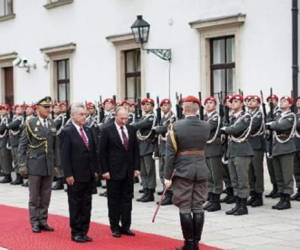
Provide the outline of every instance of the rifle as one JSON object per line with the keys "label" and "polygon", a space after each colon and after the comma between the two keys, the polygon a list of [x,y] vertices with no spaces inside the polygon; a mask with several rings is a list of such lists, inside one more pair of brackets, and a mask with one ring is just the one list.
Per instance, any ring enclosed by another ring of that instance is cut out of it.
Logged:
{"label": "rifle", "polygon": [[224,109],[223,97],[222,92],[222,91],[217,94],[218,95],[219,107],[219,114],[222,120],[225,114]]}
{"label": "rifle", "polygon": [[294,92],[295,91],[291,90],[291,95],[293,102],[291,107],[291,111],[296,114],[297,114],[297,108],[295,104],[296,104],[295,101],[297,97],[295,95],[294,97]]}
{"label": "rifle", "polygon": [[178,119],[182,119],[182,107],[180,106],[181,100],[181,99],[176,91],[176,114]]}
{"label": "rifle", "polygon": [[202,105],[202,93],[200,92],[198,92],[199,100],[200,104],[199,109],[200,120],[204,120],[204,107]]}
{"label": "rifle", "polygon": [[266,109],[266,105],[264,101],[263,91],[261,89],[260,92],[261,101],[262,105],[262,109],[264,117],[264,122],[266,122],[267,114]]}
{"label": "rifle", "polygon": [[156,112],[156,121],[157,125],[160,125],[161,121],[161,114],[160,101],[158,95],[156,98],[157,107]]}
{"label": "rifle", "polygon": [[66,100],[66,120],[68,121],[70,118],[70,109],[69,102],[70,101]]}
{"label": "rifle", "polygon": [[99,110],[98,115],[99,123],[102,123],[103,120],[105,115],[104,109],[102,101],[102,97],[100,94],[99,99],[99,106],[98,104]]}
{"label": "rifle", "polygon": [[141,119],[142,115],[141,102],[141,100],[142,99],[138,98],[137,103],[135,109],[135,121],[139,121],[137,120]]}
{"label": "rifle", "polygon": [[[274,119],[274,106],[272,97],[273,95],[273,90],[274,89],[270,88],[270,105],[269,103],[270,107],[270,120],[273,121]],[[272,158],[273,144],[273,132],[269,127],[270,135],[268,149],[268,157],[271,158]]]}
{"label": "rifle", "polygon": [[[25,123],[26,120],[26,104],[27,103],[23,102],[23,109],[24,107],[23,113],[23,117]],[[53,113],[53,110],[52,111]]]}
{"label": "rifle", "polygon": [[148,98],[150,98],[150,93],[148,91],[146,94],[147,99]]}

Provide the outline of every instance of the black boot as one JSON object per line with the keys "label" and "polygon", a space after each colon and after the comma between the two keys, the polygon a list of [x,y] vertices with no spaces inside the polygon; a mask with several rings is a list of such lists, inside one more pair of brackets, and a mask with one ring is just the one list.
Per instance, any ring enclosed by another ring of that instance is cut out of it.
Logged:
{"label": "black boot", "polygon": [[208,194],[207,200],[203,207],[204,210],[206,210],[212,205],[213,201],[212,202],[213,198],[213,194],[214,193],[210,192]]}
{"label": "black boot", "polygon": [[280,196],[279,192],[278,194],[278,189],[276,184],[274,184],[273,187],[272,191],[268,194],[264,196],[267,198],[274,198],[272,199],[276,198],[279,198]]}
{"label": "black boot", "polygon": [[0,182],[0,183],[4,183],[2,184],[6,183],[10,183],[12,181],[11,176],[10,174],[6,175],[4,177]]}
{"label": "black boot", "polygon": [[278,207],[281,207],[283,202],[284,202],[284,198],[285,198],[283,193],[280,193],[280,199],[278,203],[272,206],[272,209],[278,209]]}
{"label": "black boot", "polygon": [[212,197],[212,202],[211,206],[209,206],[206,210],[209,212],[213,212],[221,210],[220,198],[220,194],[214,194],[213,192]]}
{"label": "black boot", "polygon": [[247,204],[248,206],[252,205],[252,204],[255,200],[256,196],[256,192],[254,191],[250,191],[250,198],[248,199]]}
{"label": "black boot", "polygon": [[290,195],[288,194],[282,194],[283,196],[283,202],[279,205],[277,207],[278,210],[282,210],[289,209],[291,208],[290,197]]}
{"label": "black boot", "polygon": [[161,203],[161,206],[171,205],[173,204],[172,201],[173,194],[171,190],[170,192],[169,189],[166,193],[164,198]]}
{"label": "black boot", "polygon": [[144,199],[141,199],[140,202],[150,202],[154,201],[154,196],[155,190],[153,189],[148,189],[146,196],[145,195]]}
{"label": "black boot", "polygon": [[199,243],[201,239],[203,229],[204,221],[204,213],[193,213],[193,220],[194,238],[194,250],[198,250],[199,248]]}
{"label": "black boot", "polygon": [[180,213],[180,217],[181,227],[183,235],[184,241],[185,239],[184,244],[182,247],[178,248],[175,249],[177,250],[194,250],[194,228],[192,215],[189,213],[184,213],[186,214]]}
{"label": "black boot", "polygon": [[149,190],[146,188],[144,188],[143,190],[143,194],[140,198],[139,197],[136,201],[140,202],[145,199],[145,198],[148,194]]}
{"label": "black boot", "polygon": [[25,179],[23,182],[22,186],[24,187],[28,187],[29,186],[28,179]]}
{"label": "black boot", "polygon": [[231,204],[235,203],[235,198],[233,194],[233,188],[229,187],[231,188],[227,188],[227,192],[226,190],[227,195],[222,199],[219,201],[222,203]]}
{"label": "black boot", "polygon": [[298,201],[300,201],[300,189],[299,187],[297,193],[294,194],[291,198],[291,200]]}
{"label": "black boot", "polygon": [[57,179],[57,180],[55,184],[52,188],[52,190],[63,190],[64,188],[64,184],[63,186],[64,182],[64,178],[60,178],[62,177],[58,178]]}
{"label": "black boot", "polygon": [[247,198],[241,198],[240,201],[240,205],[238,209],[232,214],[237,216],[241,215],[245,215],[248,214],[247,203]]}
{"label": "black boot", "polygon": [[231,209],[227,211],[226,210],[226,215],[232,215],[233,214],[239,209],[241,201],[239,197],[235,197],[236,201],[236,202],[235,206]]}
{"label": "black boot", "polygon": [[20,174],[17,174],[16,177],[16,179],[9,184],[13,185],[21,185],[23,183],[23,179]]}
{"label": "black boot", "polygon": [[263,200],[262,193],[256,193],[255,195],[255,199],[252,203],[251,205],[252,207],[256,207],[263,206]]}

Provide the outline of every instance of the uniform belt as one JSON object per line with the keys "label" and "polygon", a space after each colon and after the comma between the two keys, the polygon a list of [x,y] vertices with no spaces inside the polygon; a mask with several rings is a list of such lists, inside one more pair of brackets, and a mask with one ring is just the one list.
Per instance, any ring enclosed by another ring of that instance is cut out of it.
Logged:
{"label": "uniform belt", "polygon": [[178,152],[178,154],[176,155],[181,156],[204,156],[205,154],[204,150],[186,150],[188,151],[184,151]]}

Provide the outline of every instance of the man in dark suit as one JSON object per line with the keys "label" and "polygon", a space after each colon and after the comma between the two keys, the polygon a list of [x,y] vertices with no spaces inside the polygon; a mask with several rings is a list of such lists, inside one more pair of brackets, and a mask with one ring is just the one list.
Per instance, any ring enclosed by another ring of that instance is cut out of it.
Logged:
{"label": "man in dark suit", "polygon": [[138,146],[135,129],[127,124],[128,120],[128,113],[127,109],[121,107],[116,110],[115,122],[111,123],[104,127],[101,134],[100,147],[101,176],[107,180],[108,201],[109,219],[113,237],[121,237],[121,234],[132,236],[135,234],[130,230],[133,192],[134,176],[139,176],[139,155]]}
{"label": "man in dark suit", "polygon": [[72,240],[76,242],[87,242],[93,240],[86,234],[88,233],[91,213],[92,190],[94,181],[98,171],[98,167],[96,155],[95,144],[90,129],[84,126],[86,119],[86,110],[83,104],[73,104],[71,110],[71,116],[72,122],[67,125],[62,131],[61,150],[61,159],[64,173],[68,187],[68,198],[70,218],[70,223]]}

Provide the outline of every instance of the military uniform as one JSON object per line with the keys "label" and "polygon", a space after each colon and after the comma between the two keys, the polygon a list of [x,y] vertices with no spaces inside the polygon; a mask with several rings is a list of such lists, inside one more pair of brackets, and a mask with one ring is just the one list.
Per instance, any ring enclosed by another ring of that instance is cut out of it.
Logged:
{"label": "military uniform", "polygon": [[[50,119],[44,119],[38,116],[29,120],[26,124],[25,128],[22,133],[18,149],[20,172],[24,175],[28,172],[29,184],[29,206],[30,220],[33,232],[39,232],[42,230],[53,231],[53,229],[49,227],[47,223],[49,202],[50,204],[51,190],[55,158],[55,144],[56,128],[54,122]],[[46,97],[37,103],[37,105],[51,106],[51,97]]]}
{"label": "military uniform", "polygon": [[272,129],[273,133],[273,149],[272,153],[273,159],[272,159],[278,191],[280,194],[280,201],[275,205],[271,207],[274,209],[285,209],[290,208],[290,195],[293,194],[293,190],[294,182],[293,178],[294,162],[294,154],[296,150],[295,142],[293,138],[297,123],[295,114],[290,111],[285,111],[280,114],[275,121],[268,123],[268,126]]}
{"label": "military uniform", "polygon": [[294,179],[295,177],[297,191],[296,194],[291,197],[291,200],[295,200],[300,201],[300,114],[299,112],[296,114],[297,118],[297,126],[295,132],[295,136],[294,140],[295,142],[296,150],[294,158]]}
{"label": "military uniform", "polygon": [[[179,208],[181,225],[182,230],[185,243],[183,247],[177,249],[190,250],[198,249],[198,244],[200,240],[204,223],[204,219],[203,204],[207,197],[207,183],[209,172],[206,162],[204,153],[205,145],[210,133],[210,127],[208,123],[200,120],[195,116],[187,116],[183,119],[175,122],[173,128],[170,132],[167,139],[166,160],[165,179],[170,180],[174,174],[172,183],[173,195],[173,204]],[[188,102],[199,103],[198,99],[194,97],[185,97],[182,102]]]}
{"label": "military uniform", "polygon": [[[231,215],[241,215],[249,213],[246,205],[249,194],[249,183],[248,174],[250,162],[253,155],[253,151],[251,146],[248,141],[248,137],[250,133],[251,127],[251,116],[243,111],[241,111],[232,115],[230,121],[230,126],[224,128],[225,133],[229,135],[228,154],[229,161],[228,164],[231,181],[234,192],[236,199],[236,204],[234,208],[226,212],[226,214]],[[243,100],[242,97],[237,97],[233,96],[232,99],[237,98],[235,99]]]}

